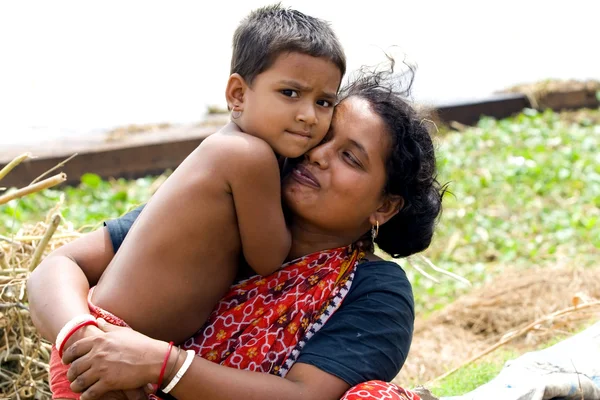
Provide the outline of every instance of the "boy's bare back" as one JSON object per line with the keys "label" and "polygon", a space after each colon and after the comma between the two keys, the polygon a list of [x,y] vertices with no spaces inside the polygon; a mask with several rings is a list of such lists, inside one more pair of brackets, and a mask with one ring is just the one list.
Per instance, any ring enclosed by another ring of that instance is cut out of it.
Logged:
{"label": "boy's bare back", "polygon": [[273,263],[279,263],[287,254],[262,254],[261,249],[271,248],[274,233],[257,229],[263,222],[280,218],[283,222],[280,200],[280,179],[276,155],[265,141],[241,132],[233,123],[208,137],[177,169],[164,183],[143,210],[93,292],[93,303],[123,319],[134,329],[155,338],[180,342],[188,338],[201,328],[215,305],[235,279],[243,244],[244,254],[253,268],[259,272],[264,258],[265,268],[272,268]]}

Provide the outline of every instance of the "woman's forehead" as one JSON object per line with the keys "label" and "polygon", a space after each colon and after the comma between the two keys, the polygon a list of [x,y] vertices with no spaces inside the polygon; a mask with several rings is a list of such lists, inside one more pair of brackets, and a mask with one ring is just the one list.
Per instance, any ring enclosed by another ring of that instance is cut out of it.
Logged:
{"label": "woman's forehead", "polygon": [[336,107],[331,126],[334,135],[343,137],[361,143],[366,149],[379,150],[381,142],[387,139],[386,131],[386,127],[381,117],[372,109],[370,104],[367,100],[357,97],[351,97],[345,99]]}

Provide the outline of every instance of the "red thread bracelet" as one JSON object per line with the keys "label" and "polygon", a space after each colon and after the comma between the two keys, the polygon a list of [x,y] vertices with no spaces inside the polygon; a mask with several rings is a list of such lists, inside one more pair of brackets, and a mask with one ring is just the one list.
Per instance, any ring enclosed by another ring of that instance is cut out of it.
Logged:
{"label": "red thread bracelet", "polygon": [[157,391],[161,387],[168,362],[171,351],[173,346],[173,341],[169,342],[168,349],[163,362],[160,372],[157,385]]}
{"label": "red thread bracelet", "polygon": [[94,325],[94,326],[98,327],[98,323],[94,320],[86,320],[74,326],[65,336],[59,347],[58,352],[58,353],[61,359],[62,358],[65,344],[66,344],[69,339],[80,329],[86,326]]}

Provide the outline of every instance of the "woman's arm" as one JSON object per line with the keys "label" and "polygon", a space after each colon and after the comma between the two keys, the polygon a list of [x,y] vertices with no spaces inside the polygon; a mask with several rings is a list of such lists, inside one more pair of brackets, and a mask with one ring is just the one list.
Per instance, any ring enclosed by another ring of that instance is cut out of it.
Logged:
{"label": "woman's arm", "polygon": [[[72,363],[68,376],[75,391],[84,391],[81,400],[96,399],[108,391],[140,387],[149,382],[156,383],[168,345],[129,329],[114,326],[101,321],[100,327],[108,334],[80,340],[65,351],[63,359],[64,363]],[[272,399],[301,400],[308,399],[323,400],[338,399],[350,386],[346,382],[311,365],[296,363],[284,379],[270,374],[240,370],[216,364],[196,356],[191,366],[171,394],[179,400],[196,399],[224,400],[229,399]],[[183,363],[186,354],[182,351],[177,359],[174,351],[166,370],[173,370],[165,382],[173,376]]]}
{"label": "woman's arm", "polygon": [[351,386],[337,377],[308,364],[296,363],[291,369],[284,379],[270,374],[234,369],[213,363],[200,357],[196,357],[190,368],[172,392],[173,396],[180,400],[193,399],[202,399],[227,400],[236,399],[259,400],[269,399],[302,400],[306,399],[321,400],[338,400]]}
{"label": "woman's arm", "polygon": [[[54,342],[61,328],[70,320],[77,315],[89,313],[87,302],[87,297],[90,287],[96,284],[98,280],[114,255],[113,247],[107,228],[101,228],[61,247],[44,259],[31,275],[28,281],[27,286],[30,310],[33,322],[43,337]],[[67,342],[67,346],[80,338],[100,331],[91,326],[80,330]]]}

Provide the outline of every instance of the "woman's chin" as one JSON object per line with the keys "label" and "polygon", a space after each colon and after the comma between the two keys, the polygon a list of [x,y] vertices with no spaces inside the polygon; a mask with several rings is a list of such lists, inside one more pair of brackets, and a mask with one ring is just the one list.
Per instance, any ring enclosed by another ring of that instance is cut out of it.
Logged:
{"label": "woman's chin", "polygon": [[290,211],[295,214],[302,217],[310,211],[315,206],[314,191],[312,194],[305,186],[291,180],[282,187],[282,196],[283,200]]}

